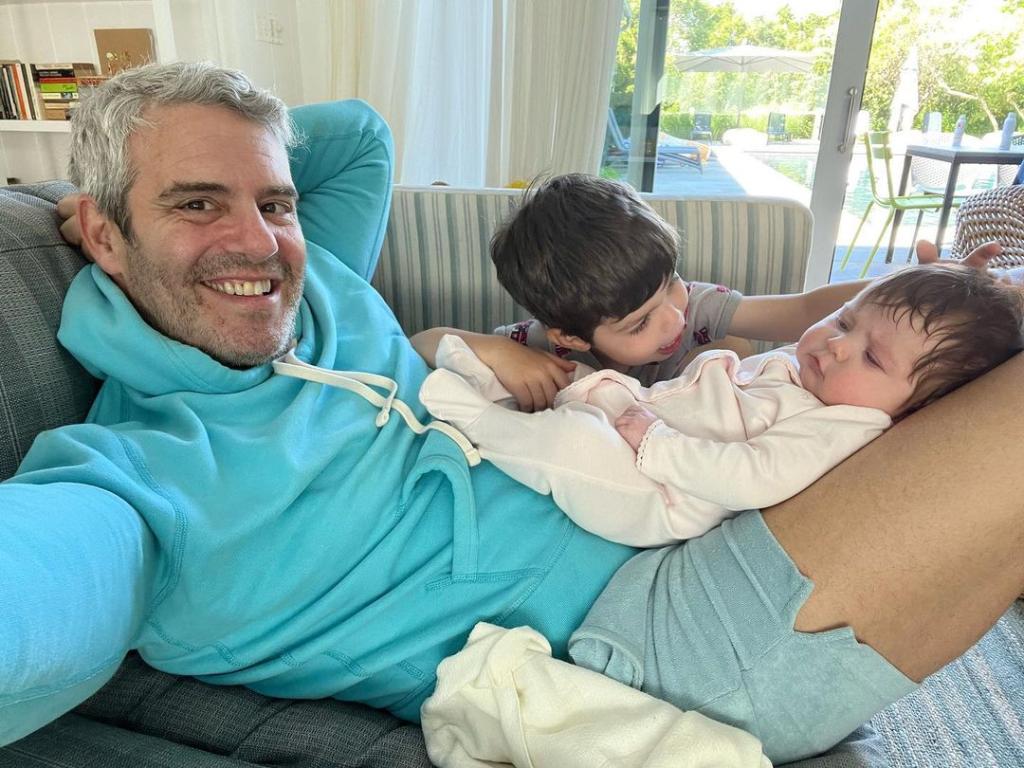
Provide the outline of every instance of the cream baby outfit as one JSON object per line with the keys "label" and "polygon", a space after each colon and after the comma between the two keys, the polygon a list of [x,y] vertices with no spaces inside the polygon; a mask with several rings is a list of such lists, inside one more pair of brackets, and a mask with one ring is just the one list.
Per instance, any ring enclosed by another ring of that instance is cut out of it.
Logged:
{"label": "cream baby outfit", "polygon": [[[558,506],[580,526],[609,540],[636,546],[657,546],[698,536],[740,510],[768,507],[794,495],[891,426],[891,418],[881,410],[851,405],[826,406],[800,385],[794,346],[741,359],[729,350],[711,350],[696,357],[678,378],[643,387],[637,380],[612,370],[592,372],[578,365],[575,381],[557,395],[553,409],[531,414],[515,411],[513,398],[459,337],[445,336],[437,351],[438,370],[427,376],[419,397],[434,417],[453,423],[478,447],[482,457],[537,492],[551,493]],[[614,427],[615,419],[631,405],[642,405],[658,416],[635,453]]]}

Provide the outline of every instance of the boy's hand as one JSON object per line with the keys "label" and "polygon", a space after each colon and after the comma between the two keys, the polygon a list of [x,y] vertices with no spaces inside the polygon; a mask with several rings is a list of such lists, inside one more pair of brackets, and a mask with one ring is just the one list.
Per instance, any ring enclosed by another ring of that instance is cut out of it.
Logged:
{"label": "boy's hand", "polygon": [[515,398],[520,410],[526,412],[540,411],[551,407],[558,392],[569,384],[576,364],[550,353],[528,347],[502,337],[491,337],[495,342],[476,352],[482,361],[492,369],[500,382]]}
{"label": "boy's hand", "polygon": [[636,453],[644,436],[652,424],[657,420],[657,416],[647,409],[640,406],[631,406],[616,419],[614,427]]}

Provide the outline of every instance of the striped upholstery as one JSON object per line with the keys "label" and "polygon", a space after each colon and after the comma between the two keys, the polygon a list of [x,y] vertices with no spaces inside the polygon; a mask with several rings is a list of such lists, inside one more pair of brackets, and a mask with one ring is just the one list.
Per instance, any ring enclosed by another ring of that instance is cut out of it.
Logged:
{"label": "striped upholstery", "polygon": [[[440,324],[484,332],[525,315],[498,284],[488,254],[488,241],[495,228],[513,210],[520,193],[516,190],[459,190],[441,187],[396,187],[390,220],[374,284],[395,311],[404,330],[409,334]],[[680,272],[685,278],[722,283],[748,294],[797,292],[802,287],[811,234],[811,214],[804,205],[788,200],[753,198],[671,198],[655,196],[648,199],[656,211],[681,232]]]}
{"label": "striped upholstery", "polygon": [[55,340],[64,294],[72,278],[85,263],[80,254],[65,244],[59,233],[54,203],[73,188],[65,182],[50,182],[41,185],[0,187],[0,347],[3,351],[3,363],[0,367],[0,480],[11,476],[38,432],[66,423],[83,420],[98,388],[96,383]]}

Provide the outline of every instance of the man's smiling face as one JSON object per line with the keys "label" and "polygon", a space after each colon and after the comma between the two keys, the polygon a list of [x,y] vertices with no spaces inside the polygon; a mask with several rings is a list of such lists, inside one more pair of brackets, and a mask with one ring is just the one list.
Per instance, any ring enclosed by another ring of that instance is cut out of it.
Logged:
{"label": "man's smiling face", "polygon": [[271,131],[221,107],[177,105],[152,108],[143,115],[152,127],[140,127],[129,139],[129,152],[136,179],[127,197],[132,233],[116,247],[112,266],[103,265],[149,323],[171,338],[196,347],[228,366],[242,368],[262,364],[288,349],[305,276],[305,246],[296,213],[297,196],[292,183],[286,150]]}

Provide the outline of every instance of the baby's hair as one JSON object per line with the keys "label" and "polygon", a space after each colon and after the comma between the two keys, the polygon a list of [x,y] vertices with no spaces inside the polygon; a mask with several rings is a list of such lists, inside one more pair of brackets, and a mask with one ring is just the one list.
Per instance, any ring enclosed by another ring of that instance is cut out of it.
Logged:
{"label": "baby's hair", "polygon": [[521,204],[495,234],[490,246],[499,281],[512,297],[543,324],[590,342],[594,331],[603,321],[621,319],[650,299],[674,274],[679,240],[675,229],[657,215],[631,186],[587,174],[568,174],[534,182],[524,194]]}
{"label": "baby's hair", "polygon": [[1022,349],[1022,321],[1024,317],[1024,299],[1020,289],[995,280],[983,271],[955,264],[935,264],[909,267],[884,276],[865,288],[856,300],[890,311],[894,321],[906,320],[937,343],[915,363],[911,376],[916,380],[914,390],[900,414],[901,418],[933,401],[1004,362]]}

